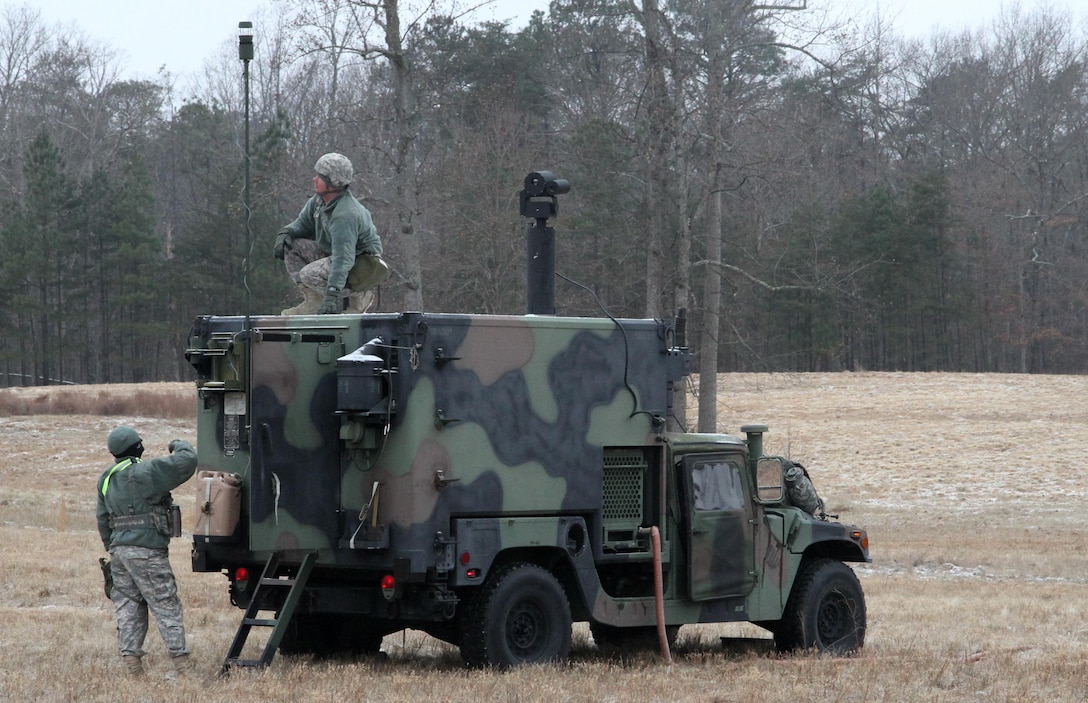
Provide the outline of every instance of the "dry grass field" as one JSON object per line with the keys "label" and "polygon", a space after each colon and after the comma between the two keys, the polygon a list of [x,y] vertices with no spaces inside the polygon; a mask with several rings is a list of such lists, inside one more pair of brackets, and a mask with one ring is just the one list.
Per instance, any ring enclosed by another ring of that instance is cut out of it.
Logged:
{"label": "dry grass field", "polygon": [[[105,434],[118,423],[132,424],[143,433],[149,456],[163,453],[172,437],[195,438],[190,384],[0,390],[0,701],[259,701],[267,703],[314,701],[704,701],[708,702],[1033,701],[1072,703],[1088,699],[1088,520],[1085,461],[1088,450],[1088,377],[1002,375],[861,373],[722,375],[719,390],[719,428],[734,433],[745,422],[768,422],[767,452],[787,453],[806,464],[830,511],[869,529],[874,563],[856,567],[869,602],[867,646],[857,657],[775,656],[761,631],[751,626],[690,626],[682,629],[672,666],[664,666],[654,653],[609,659],[595,649],[584,626],[576,626],[574,654],[567,664],[501,673],[463,670],[455,650],[415,632],[386,637],[384,661],[324,662],[278,657],[269,672],[215,676],[241,615],[227,604],[224,577],[190,572],[185,538],[174,541],[172,552],[198,674],[182,681],[165,681],[168,668],[157,631],[148,636],[150,678],[143,685],[120,678],[111,605],[103,596],[97,562],[102,550],[94,524],[94,481],[110,460],[104,449]],[[175,493],[191,528],[195,497],[184,487]]]}

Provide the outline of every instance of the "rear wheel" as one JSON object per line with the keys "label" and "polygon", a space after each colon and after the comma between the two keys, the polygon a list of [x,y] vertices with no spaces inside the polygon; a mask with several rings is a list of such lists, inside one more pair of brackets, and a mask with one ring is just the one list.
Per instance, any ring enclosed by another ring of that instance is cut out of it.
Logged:
{"label": "rear wheel", "polygon": [[863,591],[855,574],[848,566],[837,560],[824,558],[806,562],[798,576],[788,600],[782,620],[777,623],[761,623],[774,633],[776,648],[780,651],[812,649],[838,655],[852,654],[863,646],[866,629],[866,608]]}
{"label": "rear wheel", "polygon": [[566,595],[558,581],[550,572],[535,564],[518,562],[497,569],[490,575],[478,594],[466,604],[463,614],[463,637],[460,648],[463,661],[471,667],[491,666],[502,669],[514,666],[563,660],[568,656],[571,642],[571,611]]}

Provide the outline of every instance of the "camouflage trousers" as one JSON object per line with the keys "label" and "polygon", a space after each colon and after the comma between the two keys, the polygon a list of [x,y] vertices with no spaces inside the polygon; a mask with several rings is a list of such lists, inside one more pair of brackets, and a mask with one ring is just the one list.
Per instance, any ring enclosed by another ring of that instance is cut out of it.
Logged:
{"label": "camouflage trousers", "polygon": [[[285,267],[292,282],[303,285],[324,296],[333,259],[321,250],[314,239],[294,239],[284,250],[284,261]],[[383,282],[388,276],[388,268],[379,256],[364,254],[358,256],[348,275],[348,279],[344,288],[344,297],[352,292],[361,293],[371,289]]]}
{"label": "camouflage trousers", "polygon": [[112,593],[118,628],[118,643],[121,654],[128,656],[144,656],[143,645],[149,625],[148,614],[152,613],[170,656],[174,657],[191,652],[186,645],[182,607],[166,549],[153,549],[135,546],[116,546],[110,550],[114,585]]}

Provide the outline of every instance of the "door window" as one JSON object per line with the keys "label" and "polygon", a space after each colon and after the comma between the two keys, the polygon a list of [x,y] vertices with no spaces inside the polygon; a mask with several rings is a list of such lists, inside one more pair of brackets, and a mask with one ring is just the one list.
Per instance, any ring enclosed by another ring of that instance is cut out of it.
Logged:
{"label": "door window", "polygon": [[742,479],[739,468],[734,462],[722,459],[698,462],[692,467],[692,476],[694,508],[699,511],[733,510],[742,509],[745,505]]}

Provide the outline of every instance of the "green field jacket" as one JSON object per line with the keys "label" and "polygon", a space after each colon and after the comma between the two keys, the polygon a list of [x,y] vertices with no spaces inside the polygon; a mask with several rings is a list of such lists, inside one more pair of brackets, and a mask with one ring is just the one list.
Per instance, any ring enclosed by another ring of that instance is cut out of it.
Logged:
{"label": "green field jacket", "polygon": [[[188,442],[179,439],[173,453],[167,456],[144,461],[131,457],[120,457],[116,463],[102,473],[97,484],[97,519],[100,536],[107,551],[113,546],[125,545],[152,548],[167,548],[170,540],[166,517],[172,498],[170,491],[185,482],[194,474],[197,464],[196,449]],[[138,516],[151,516],[149,525],[132,527],[111,527],[111,518],[124,517],[139,523]]]}
{"label": "green field jacket", "polygon": [[340,289],[344,288],[348,274],[359,254],[382,254],[382,244],[369,212],[349,191],[345,191],[326,205],[317,193],[308,200],[295,220],[280,231],[289,233],[292,237],[314,239],[322,250],[331,257],[328,285]]}

